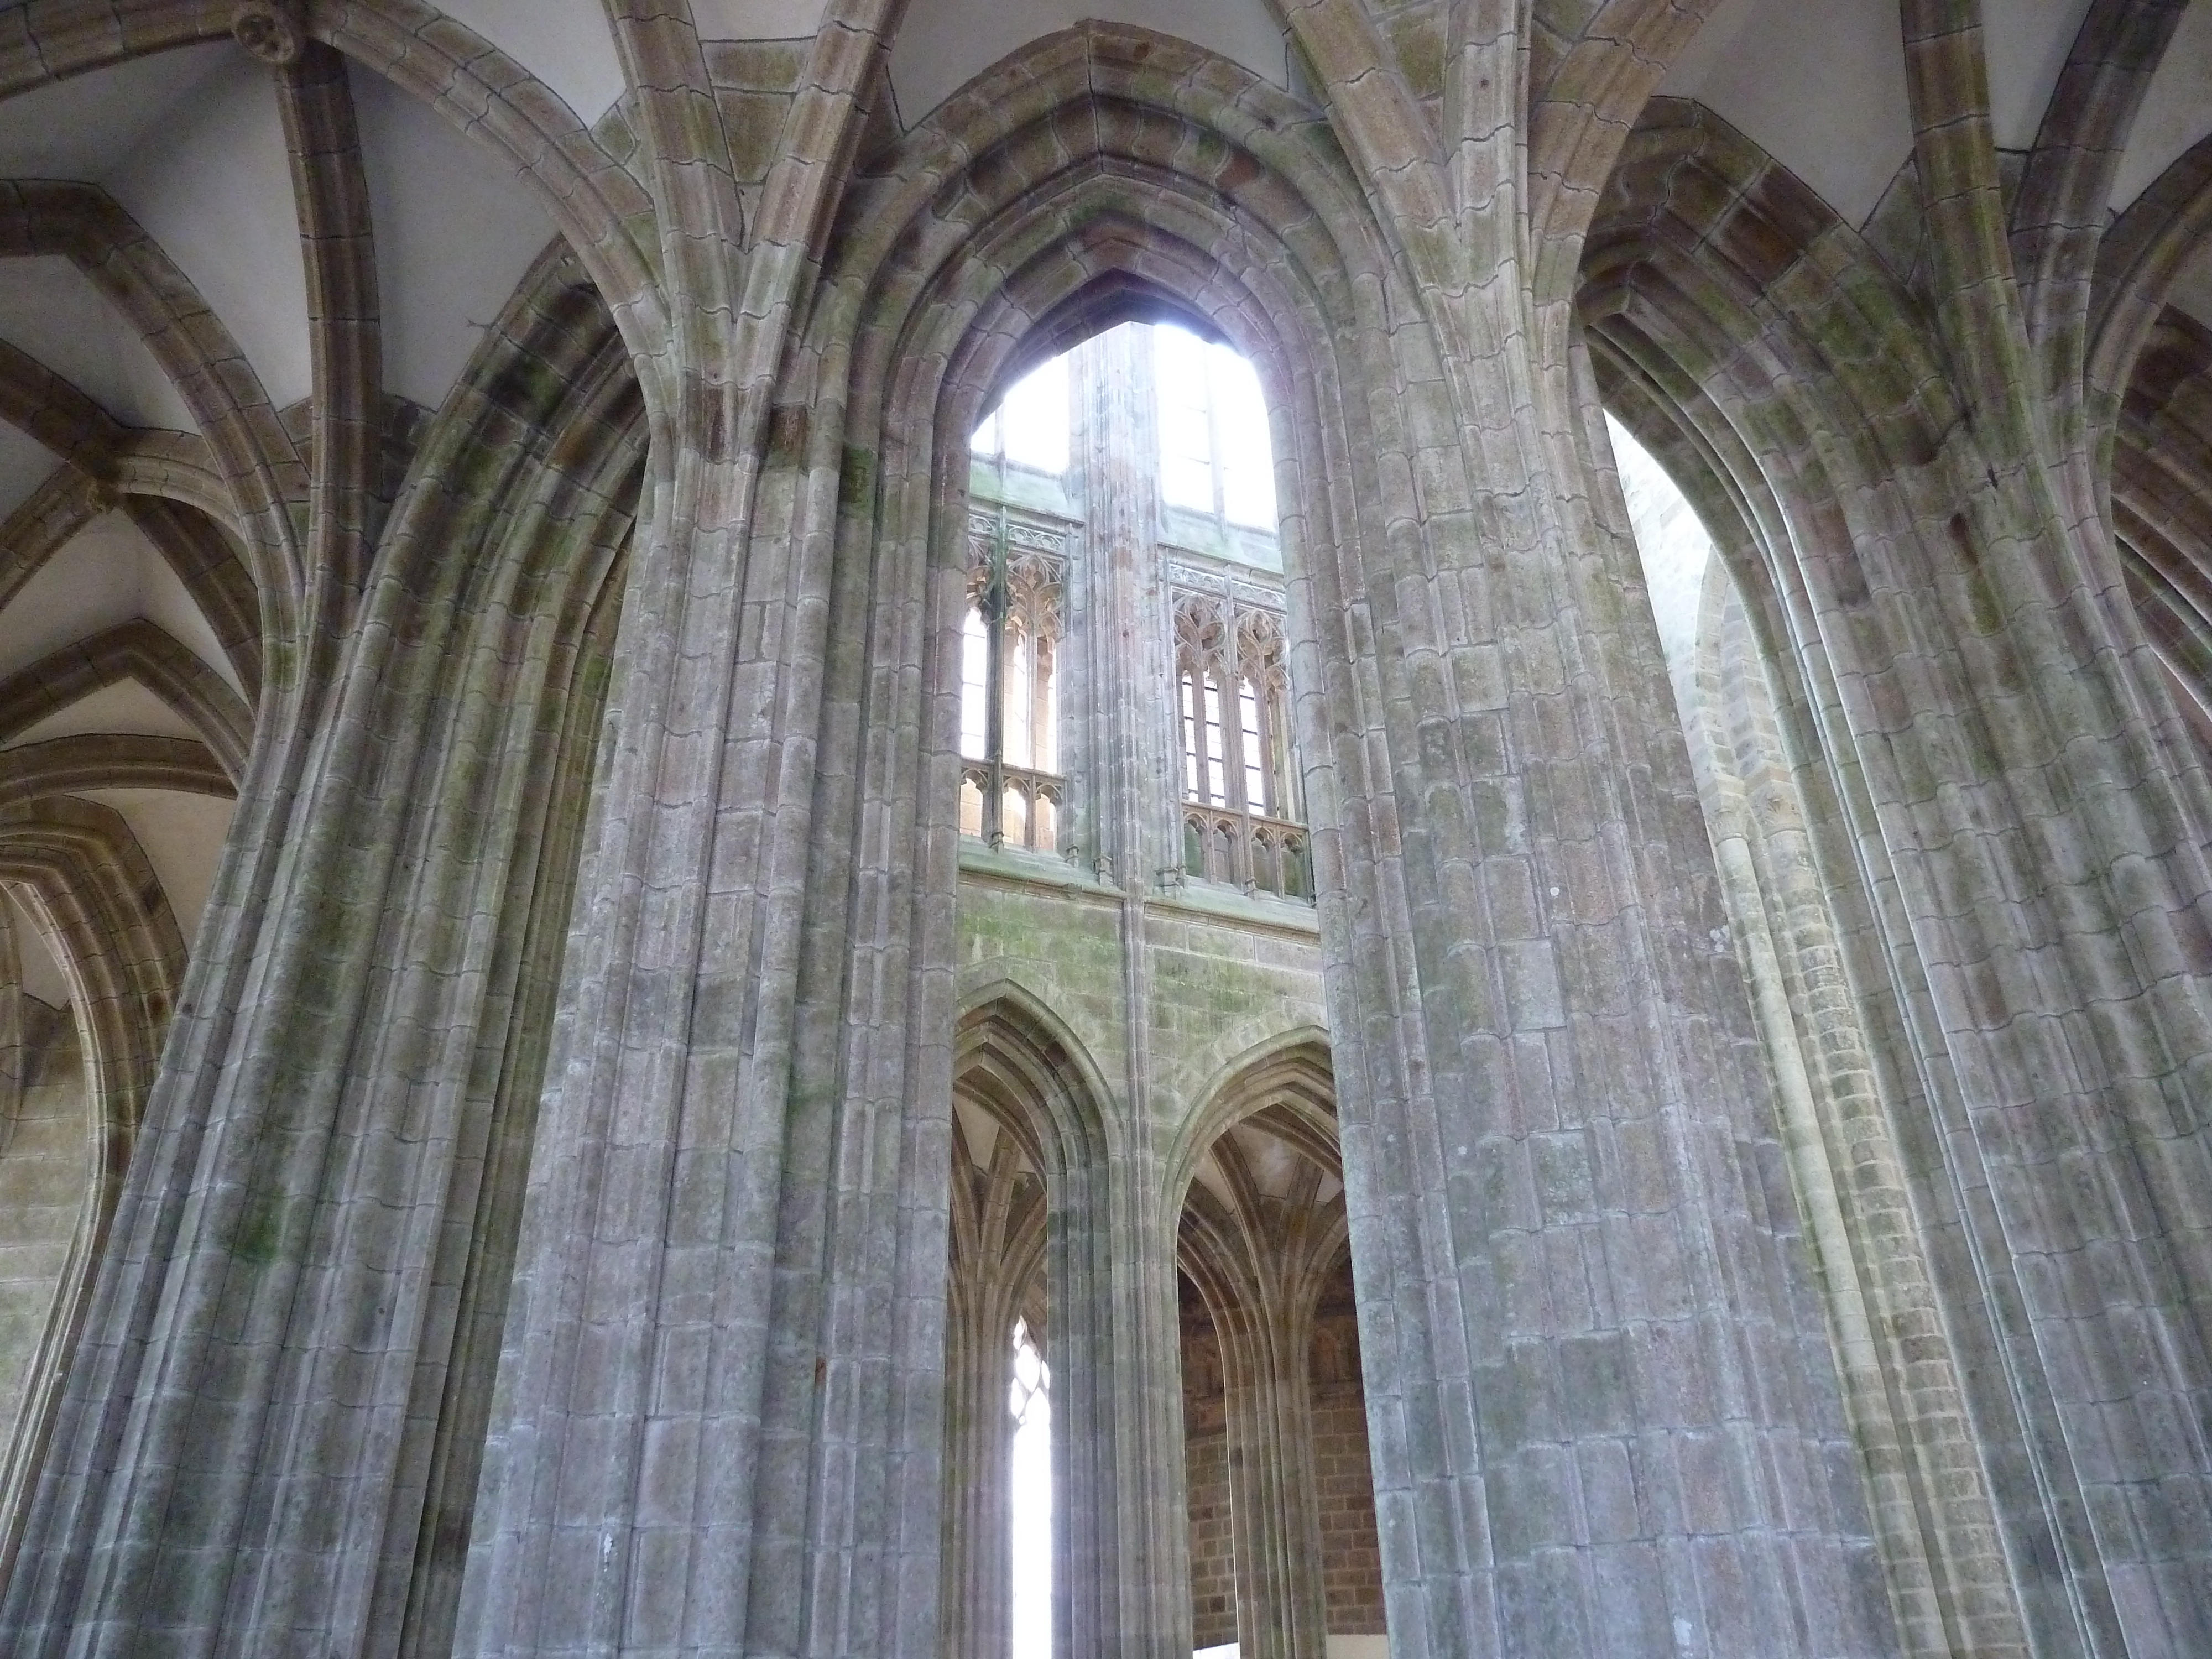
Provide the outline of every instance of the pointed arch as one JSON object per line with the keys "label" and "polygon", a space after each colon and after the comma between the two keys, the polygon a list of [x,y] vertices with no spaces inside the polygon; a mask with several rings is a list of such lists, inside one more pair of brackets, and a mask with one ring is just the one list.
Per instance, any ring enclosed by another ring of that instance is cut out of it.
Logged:
{"label": "pointed arch", "polygon": [[54,1427],[60,1395],[86,1316],[183,976],[185,950],[160,882],[125,819],[112,808],[71,797],[52,797],[0,808],[0,883],[11,886],[40,920],[70,987],[85,1071],[88,1101],[88,1179],[76,1228],[32,1364],[13,1438],[0,1452],[0,1578],[11,1570],[29,1507],[27,1498]]}
{"label": "pointed arch", "polygon": [[1263,1111],[1275,1111],[1279,1120],[1270,1127],[1318,1165],[1334,1171],[1340,1168],[1335,1079],[1327,1033],[1309,1025],[1280,1033],[1225,1062],[1198,1091],[1195,1106],[1176,1133],[1165,1161],[1164,1213],[1172,1220],[1180,1212],[1200,1162],[1220,1135],[1247,1118]]}
{"label": "pointed arch", "polygon": [[984,1104],[1020,1138],[1040,1172],[1054,1182],[1111,1157],[1116,1137],[1106,1103],[1111,1097],[1094,1062],[1079,1037],[1032,993],[1012,979],[999,978],[964,997],[954,1038],[954,1087]]}
{"label": "pointed arch", "polygon": [[138,617],[61,648],[0,682],[0,744],[99,690],[130,678],[141,683],[194,727],[234,782],[243,775],[252,740],[253,712],[218,674],[157,624]]}

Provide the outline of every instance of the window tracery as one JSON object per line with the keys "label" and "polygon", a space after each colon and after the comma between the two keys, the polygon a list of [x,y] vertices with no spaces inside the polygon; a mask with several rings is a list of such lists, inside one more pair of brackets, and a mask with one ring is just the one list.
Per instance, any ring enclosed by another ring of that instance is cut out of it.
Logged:
{"label": "window tracery", "polygon": [[1152,328],[1161,498],[1168,506],[1209,515],[1239,526],[1273,532],[1278,520],[1267,410],[1255,372],[1248,362],[1227,346],[1203,341],[1182,329],[1164,325]]}
{"label": "window tracery", "polygon": [[1288,738],[1288,679],[1285,641],[1281,611],[1258,603],[1238,584],[1224,592],[1179,592],[1175,603],[1176,705],[1182,747],[1184,865],[1186,875],[1291,897],[1311,895],[1308,842],[1296,795]]}
{"label": "window tracery", "polygon": [[961,832],[992,842],[1040,850],[1055,849],[1066,781],[1059,771],[1058,651],[1061,639],[1066,568],[1063,536],[1054,530],[1016,521],[1003,509],[970,517],[968,602],[962,637],[961,751],[963,762],[959,812]]}

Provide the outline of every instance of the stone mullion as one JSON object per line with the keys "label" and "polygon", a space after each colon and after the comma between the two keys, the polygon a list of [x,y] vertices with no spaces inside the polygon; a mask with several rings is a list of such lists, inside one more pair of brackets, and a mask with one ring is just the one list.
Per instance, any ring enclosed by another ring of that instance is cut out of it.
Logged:
{"label": "stone mullion", "polygon": [[1174,732],[1156,714],[1171,676],[1158,644],[1165,613],[1158,574],[1149,352],[1133,331],[1103,336],[1076,352],[1076,380],[1085,416],[1081,426],[1086,520],[1081,561],[1092,603],[1085,640],[1098,704],[1107,710],[1087,784],[1104,829],[1099,854],[1110,860],[1115,884],[1147,889],[1159,869],[1181,863],[1181,835],[1167,832],[1182,793],[1166,741]]}

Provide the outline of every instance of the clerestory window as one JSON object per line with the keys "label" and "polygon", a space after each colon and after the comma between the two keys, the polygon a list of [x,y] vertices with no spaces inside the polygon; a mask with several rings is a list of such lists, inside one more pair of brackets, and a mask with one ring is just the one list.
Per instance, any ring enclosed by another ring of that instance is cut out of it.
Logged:
{"label": "clerestory window", "polygon": [[[970,434],[967,604],[960,646],[960,830],[995,848],[1058,852],[1103,871],[1124,852],[1104,846],[1117,805],[1085,796],[1085,811],[1071,811],[1070,777],[1110,754],[1134,761],[1116,775],[1158,777],[1180,796],[1175,813],[1145,816],[1143,868],[1295,899],[1312,896],[1311,862],[1290,735],[1283,586],[1268,420],[1256,373],[1231,349],[1174,326],[1127,323],[1030,371]],[[1064,671],[1085,693],[1063,756],[1060,691]],[[1068,631],[1073,576],[1074,610],[1082,638]]]}
{"label": "clerestory window", "polygon": [[1153,364],[1158,412],[1160,492],[1165,505],[1224,520],[1231,524],[1273,532],[1278,525],[1273,464],[1266,408],[1255,372],[1248,362],[1225,345],[1204,342],[1182,329],[1164,325],[1152,327]]}
{"label": "clerestory window", "polygon": [[1058,656],[1060,644],[1065,562],[1055,536],[1013,524],[1005,510],[971,518],[968,603],[962,637],[961,785],[960,823],[962,832],[1000,845],[1055,850],[1066,780],[1059,773]]}
{"label": "clerestory window", "polygon": [[971,437],[971,452],[977,456],[1055,475],[1066,471],[1070,459],[1069,383],[1066,357],[1063,355],[1043,363],[1014,385],[997,408],[975,429]]}
{"label": "clerestory window", "polygon": [[1310,853],[1296,792],[1288,732],[1288,677],[1281,612],[1244,599],[1232,585],[1224,592],[1182,592],[1175,606],[1175,692],[1182,749],[1184,864],[1187,875],[1292,897],[1311,896]]}

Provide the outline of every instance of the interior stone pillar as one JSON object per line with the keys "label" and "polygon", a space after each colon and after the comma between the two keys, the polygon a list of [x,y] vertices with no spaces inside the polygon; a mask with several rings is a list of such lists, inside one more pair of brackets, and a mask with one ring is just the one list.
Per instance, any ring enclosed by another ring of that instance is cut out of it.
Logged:
{"label": "interior stone pillar", "polygon": [[979,1286],[949,1298],[946,1399],[945,1539],[941,1617],[945,1652],[994,1655],[1007,1652],[1011,1638],[1011,1507],[1012,1420],[1007,1408],[1007,1341],[997,1319],[978,1316],[976,1304],[998,1301]]}
{"label": "interior stone pillar", "polygon": [[614,607],[600,605],[628,540],[645,439],[635,378],[611,320],[573,262],[543,260],[500,316],[417,451],[421,473],[473,481],[465,497],[434,486],[404,492],[380,538],[363,538],[320,574],[364,574],[361,620],[307,647],[280,639],[236,821],[149,1097],[0,1614],[0,1648],[14,1655],[230,1656],[309,1649],[386,1656],[445,1645],[435,1583],[459,1565],[479,1437],[455,1425],[491,1383],[480,1322],[497,1323],[520,1193],[512,1152],[528,1141],[594,747]]}
{"label": "interior stone pillar", "polygon": [[1375,37],[1339,7],[1293,14],[1355,163],[1410,250],[1422,328],[1395,327],[1390,361],[1344,365],[1360,391],[1349,468],[1363,510],[1305,519],[1292,611],[1328,705],[1310,710],[1301,753],[1329,757],[1312,778],[1329,990],[1394,1650],[1403,1659],[1483,1654],[1886,1655],[1896,1645],[1759,1053],[1650,617],[1617,507],[1607,523],[1590,505],[1606,483],[1569,309],[1531,291],[1523,265],[1519,40],[1508,21],[1470,27],[1448,71],[1465,129],[1436,150],[1427,117],[1372,68]]}
{"label": "interior stone pillar", "polygon": [[1226,1398],[1227,1454],[1237,1590],[1237,1623],[1240,1659],[1324,1659],[1327,1631],[1307,1359],[1311,1328],[1294,1310],[1278,1306],[1262,1310],[1235,1300],[1208,1307],[1221,1340]]}
{"label": "interior stone pillar", "polygon": [[[943,1651],[947,1654],[1005,1655],[1012,1636],[1012,1453],[1015,1424],[1009,1410],[1012,1330],[1018,1318],[1030,1316],[1031,1338],[1042,1352],[1045,1334],[1032,1315],[1047,1231],[1043,1186],[1012,1129],[975,1108],[957,1113],[951,1172],[951,1259],[947,1299],[944,1555],[941,1578]],[[989,1142],[980,1148],[969,1140],[970,1129]]]}
{"label": "interior stone pillar", "polygon": [[1158,1164],[1117,1158],[1103,1167],[1066,1172],[1050,1254],[1053,1316],[1053,1458],[1055,1498],[1054,1626],[1056,1659],[1185,1659],[1190,1650],[1187,1531],[1182,1510],[1180,1344],[1171,1264],[1159,1249]]}

